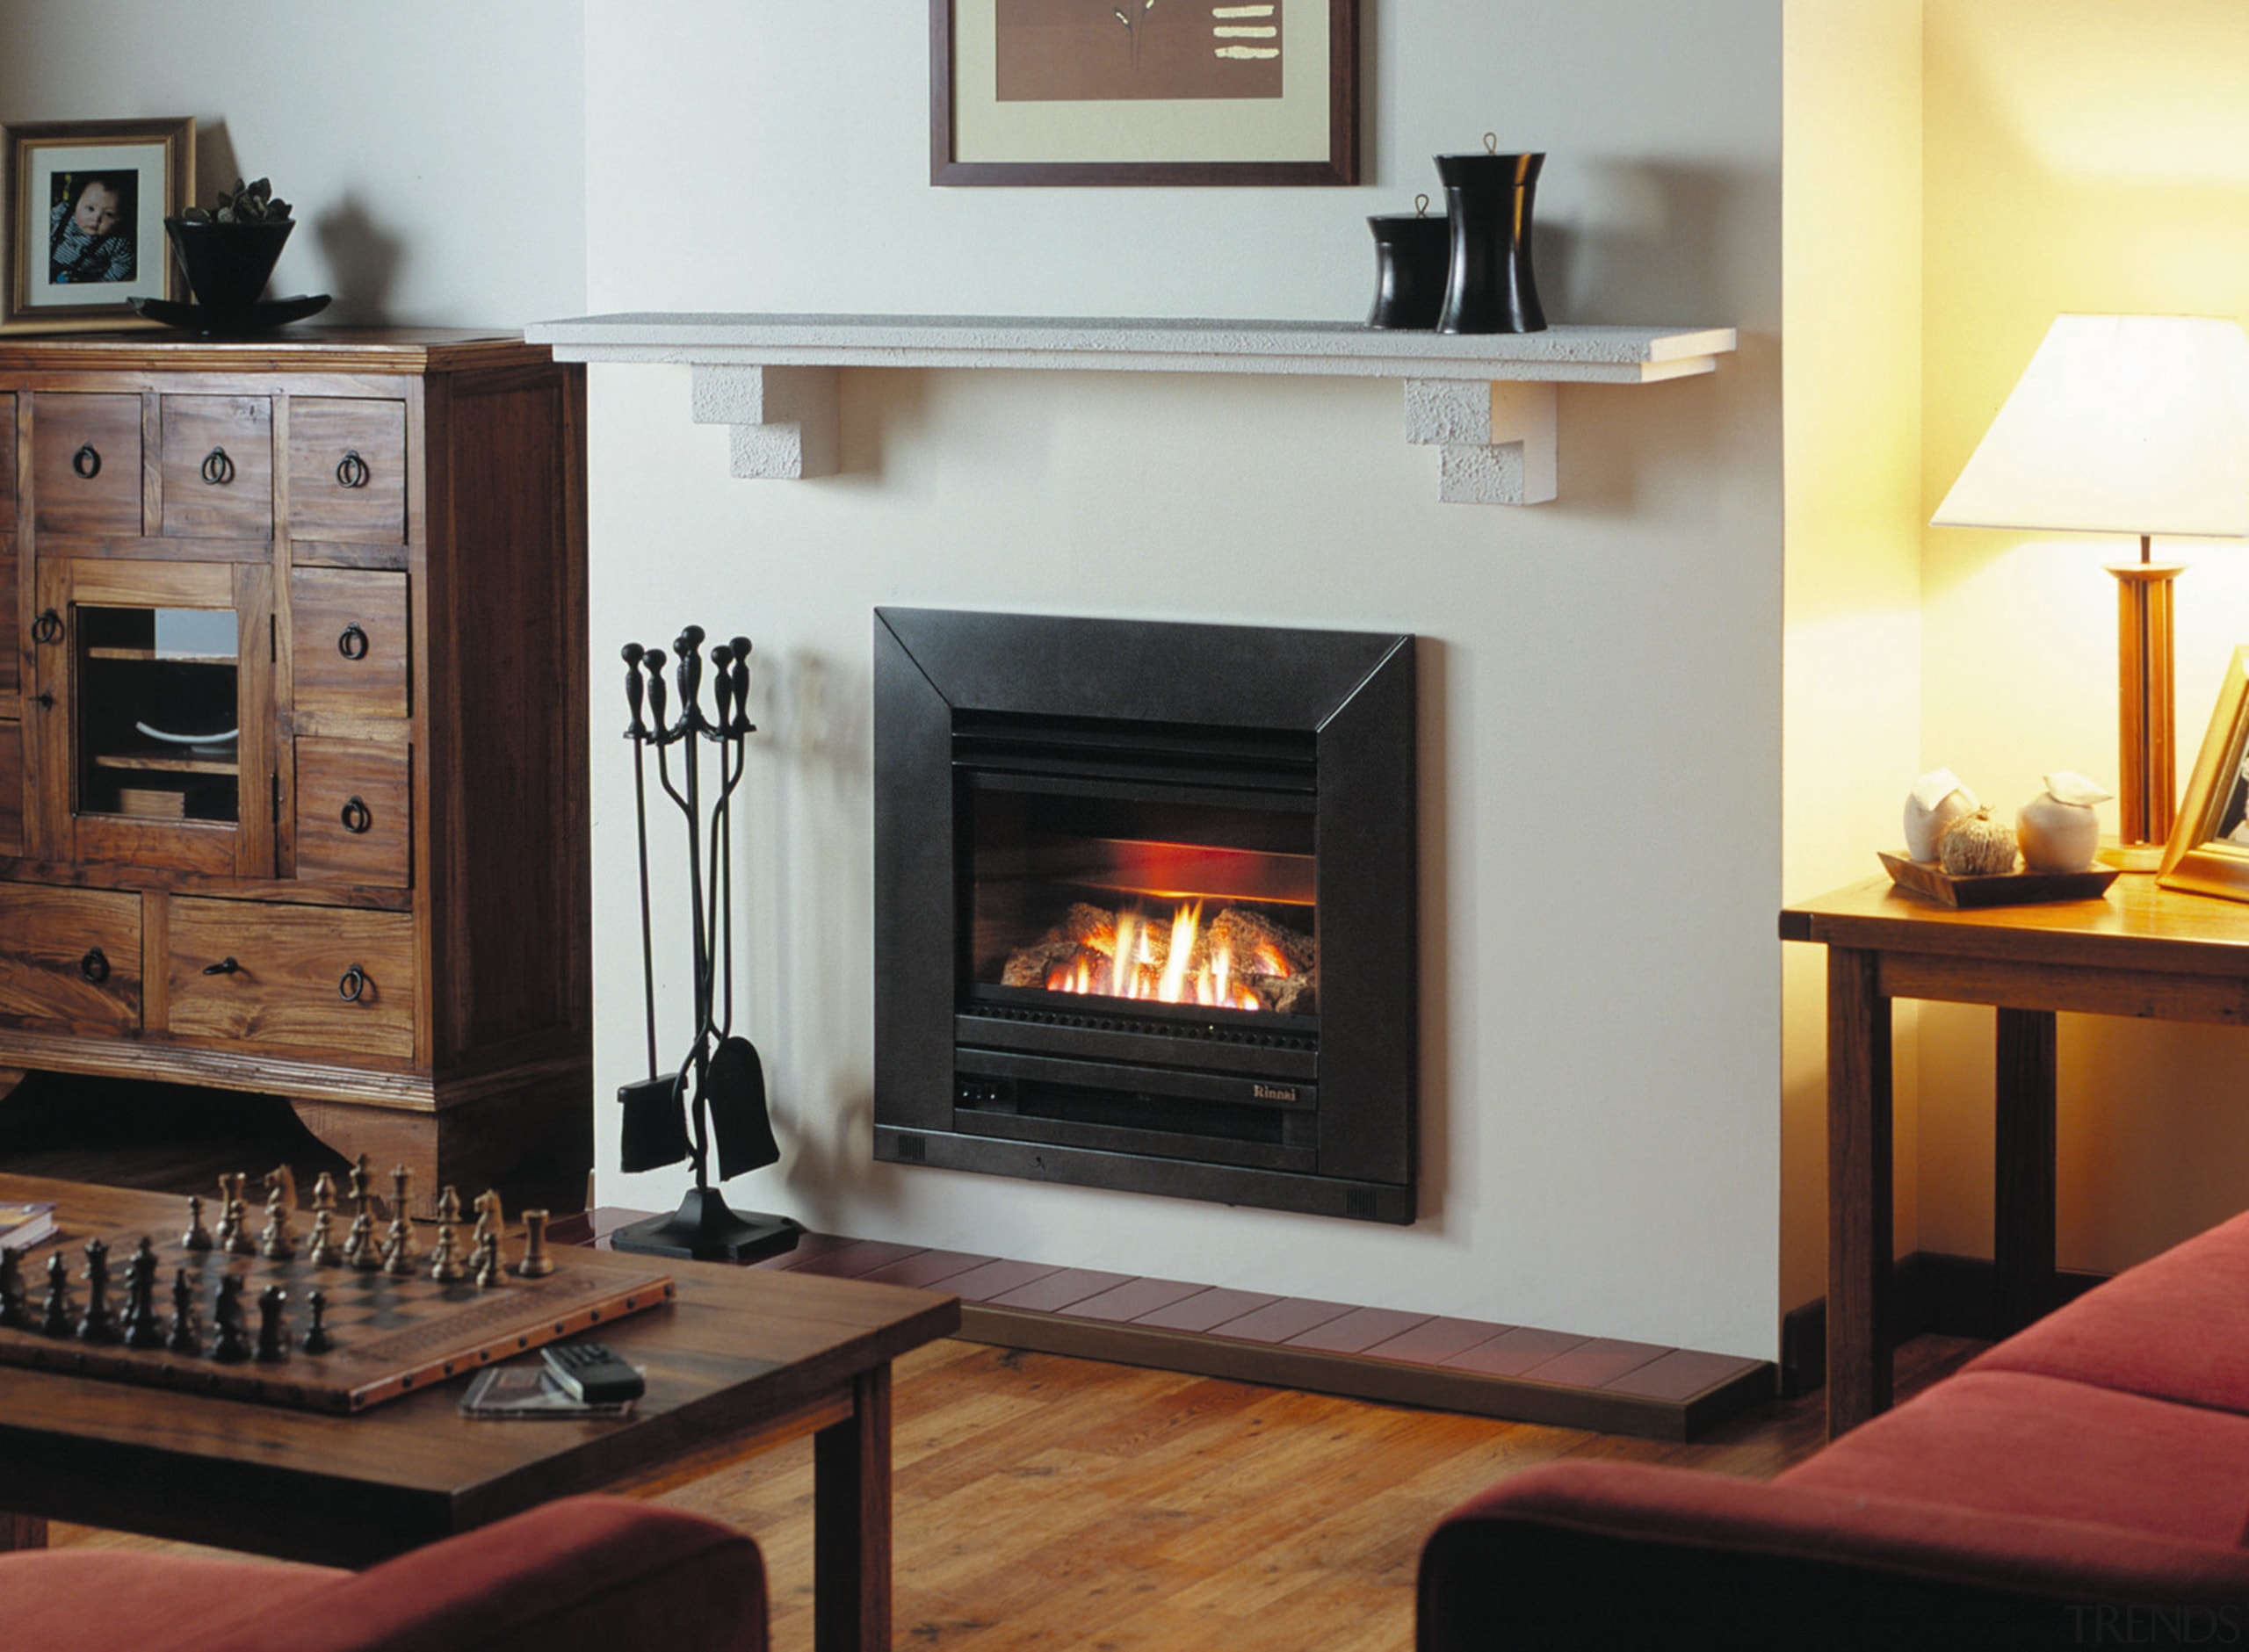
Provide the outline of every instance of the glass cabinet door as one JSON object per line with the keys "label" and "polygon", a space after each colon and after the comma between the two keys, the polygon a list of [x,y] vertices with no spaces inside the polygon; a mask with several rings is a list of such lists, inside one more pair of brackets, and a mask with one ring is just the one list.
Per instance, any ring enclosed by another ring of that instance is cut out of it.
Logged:
{"label": "glass cabinet door", "polygon": [[44,693],[36,809],[48,845],[79,861],[167,868],[221,876],[270,876],[272,862],[271,574],[262,565],[141,563],[83,559],[41,568],[37,658]]}

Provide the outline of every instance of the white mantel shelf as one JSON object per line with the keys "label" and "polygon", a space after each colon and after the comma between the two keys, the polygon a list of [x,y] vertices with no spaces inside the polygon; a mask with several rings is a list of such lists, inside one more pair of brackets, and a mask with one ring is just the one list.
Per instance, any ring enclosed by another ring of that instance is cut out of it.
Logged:
{"label": "white mantel shelf", "polygon": [[1309,321],[717,314],[619,314],[536,323],[526,333],[565,361],[690,364],[693,419],[733,426],[732,473],[741,477],[805,479],[837,470],[835,372],[843,367],[1104,371],[1374,377],[1404,383],[1407,440],[1441,448],[1440,498],[1456,502],[1539,503],[1555,497],[1557,386],[1563,383],[1638,385],[1712,372],[1738,342],[1732,328],[1556,327],[1537,334],[1451,335]]}

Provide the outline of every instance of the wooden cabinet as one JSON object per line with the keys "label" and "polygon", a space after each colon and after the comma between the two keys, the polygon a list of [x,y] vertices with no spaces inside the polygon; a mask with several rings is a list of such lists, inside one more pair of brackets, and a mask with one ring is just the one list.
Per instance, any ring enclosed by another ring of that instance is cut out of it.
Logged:
{"label": "wooden cabinet", "polygon": [[416,1168],[424,1208],[444,1182],[575,1209],[591,1162],[582,373],[514,340],[458,335],[295,331],[250,343],[116,335],[0,341],[0,1068],[92,1072],[281,1093],[331,1146]]}

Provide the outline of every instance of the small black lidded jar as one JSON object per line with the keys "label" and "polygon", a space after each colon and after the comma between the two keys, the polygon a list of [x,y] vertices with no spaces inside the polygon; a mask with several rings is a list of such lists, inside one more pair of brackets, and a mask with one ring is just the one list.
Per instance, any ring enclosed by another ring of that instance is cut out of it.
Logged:
{"label": "small black lidded jar", "polygon": [[1543,331],[1547,325],[1537,292],[1531,257],[1532,220],[1537,182],[1545,157],[1544,153],[1499,154],[1495,134],[1486,133],[1486,153],[1435,156],[1447,193],[1450,265],[1437,331],[1449,334],[1504,334]]}
{"label": "small black lidded jar", "polygon": [[1416,214],[1372,215],[1367,219],[1375,242],[1378,270],[1377,292],[1367,325],[1374,329],[1429,330],[1436,326],[1445,297],[1450,254],[1450,232],[1448,219],[1427,217],[1428,196],[1416,196]]}

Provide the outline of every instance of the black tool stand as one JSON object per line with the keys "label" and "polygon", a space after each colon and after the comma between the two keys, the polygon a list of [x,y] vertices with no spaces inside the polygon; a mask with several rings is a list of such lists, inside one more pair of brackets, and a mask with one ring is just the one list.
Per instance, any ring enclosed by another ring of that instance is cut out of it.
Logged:
{"label": "black tool stand", "polygon": [[618,1251],[699,1260],[755,1261],[793,1251],[803,1230],[800,1223],[784,1216],[733,1213],[716,1187],[690,1189],[676,1213],[646,1219],[613,1231],[610,1244]]}

